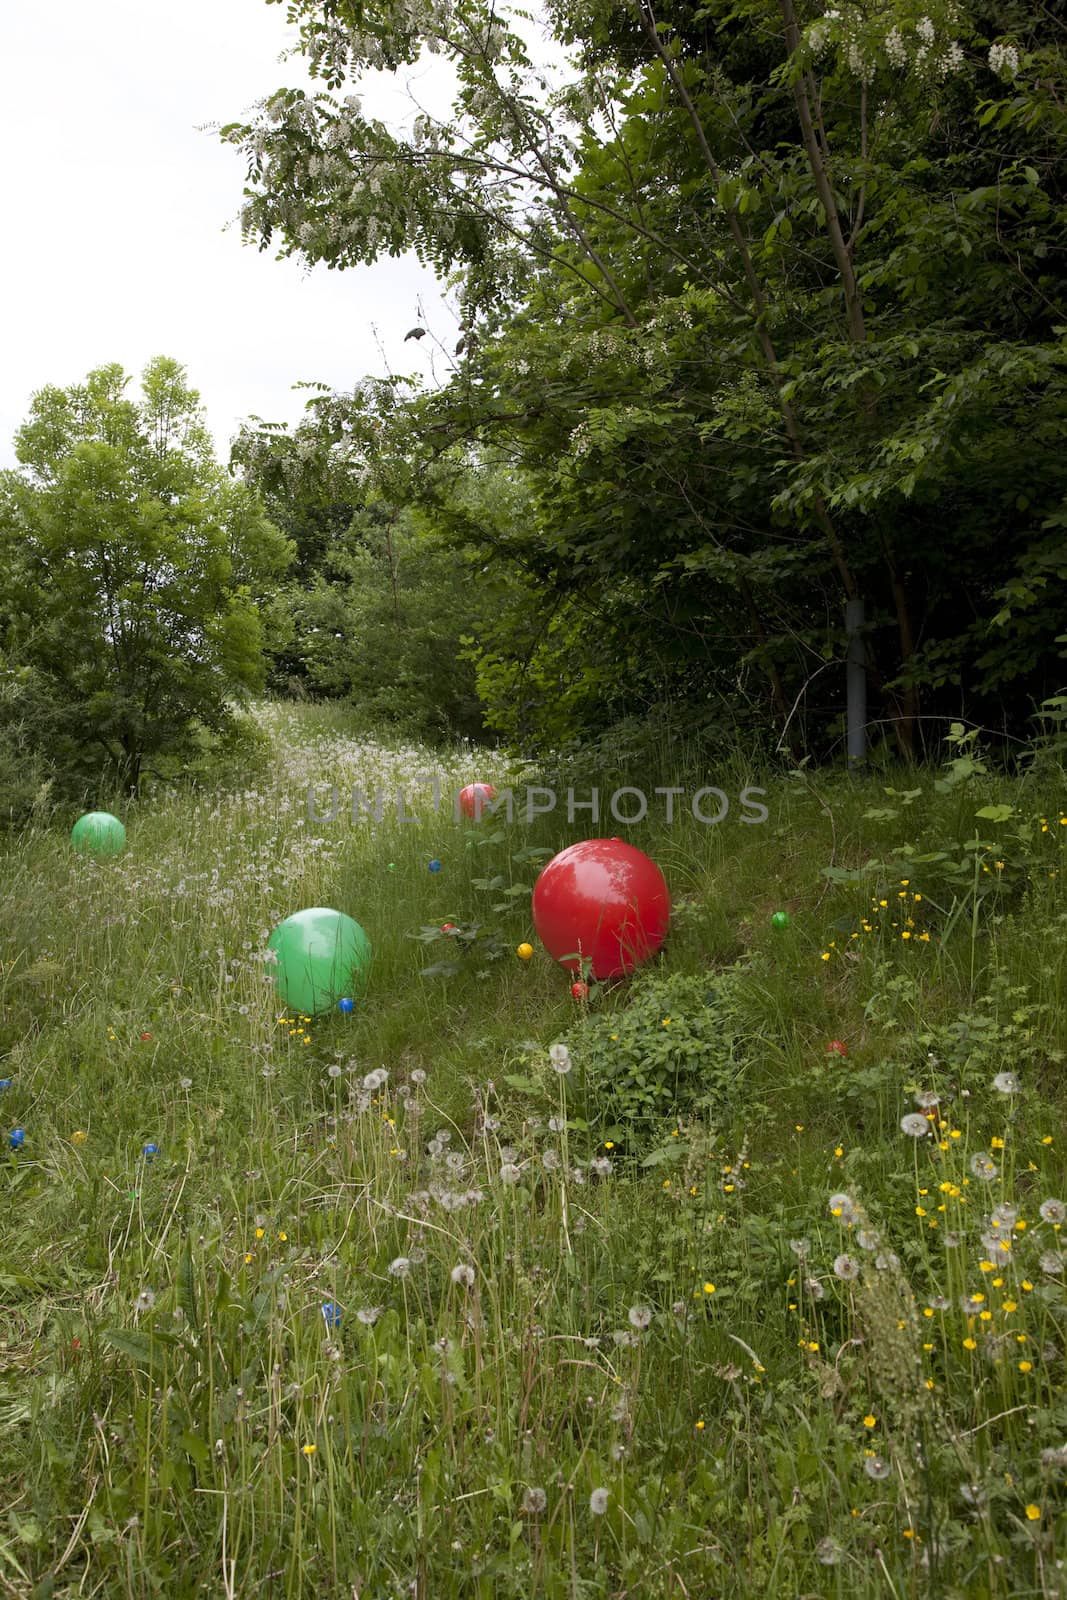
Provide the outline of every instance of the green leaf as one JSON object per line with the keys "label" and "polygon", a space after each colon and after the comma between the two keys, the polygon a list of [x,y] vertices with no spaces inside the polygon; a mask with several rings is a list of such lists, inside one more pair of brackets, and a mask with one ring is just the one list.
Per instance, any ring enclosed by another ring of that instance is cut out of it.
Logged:
{"label": "green leaf", "polygon": [[177,1278],[177,1302],[184,1314],[188,1324],[194,1332],[199,1333],[199,1320],[192,1253],[191,1240],[187,1239],[178,1265]]}
{"label": "green leaf", "polygon": [[525,1093],[540,1093],[540,1087],[536,1082],[528,1077],[518,1074],[503,1074],[503,1082],[512,1088]]}
{"label": "green leaf", "polygon": [[167,1348],[177,1345],[176,1336],[158,1331],[150,1335],[136,1330],[114,1328],[104,1330],[103,1337],[112,1347],[136,1363],[150,1367],[160,1364],[164,1358]]}

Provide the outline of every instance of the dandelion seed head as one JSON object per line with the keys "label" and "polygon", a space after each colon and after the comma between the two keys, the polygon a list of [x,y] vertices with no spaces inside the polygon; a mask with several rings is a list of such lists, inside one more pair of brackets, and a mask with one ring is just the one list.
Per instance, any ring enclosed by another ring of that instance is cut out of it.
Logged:
{"label": "dandelion seed head", "polygon": [[554,1070],[561,1075],[571,1072],[572,1064],[569,1048],[564,1044],[558,1043],[551,1046],[549,1052],[550,1061]]}
{"label": "dandelion seed head", "polygon": [[602,1488],[597,1488],[591,1492],[589,1503],[590,1512],[594,1515],[599,1516],[606,1514],[609,1498],[609,1490]]}
{"label": "dandelion seed head", "polygon": [[847,1254],[840,1254],[834,1259],[833,1266],[834,1275],[841,1279],[847,1281],[855,1280],[859,1275],[860,1270],[859,1263],[852,1257]]}

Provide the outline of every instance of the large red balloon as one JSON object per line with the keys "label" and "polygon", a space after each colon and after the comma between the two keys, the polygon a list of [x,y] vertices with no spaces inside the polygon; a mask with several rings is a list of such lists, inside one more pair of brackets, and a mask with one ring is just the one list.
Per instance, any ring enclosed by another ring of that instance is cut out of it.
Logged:
{"label": "large red balloon", "polygon": [[481,783],[475,783],[467,786],[460,791],[459,796],[460,808],[465,816],[469,818],[481,817],[483,808],[486,804],[496,798],[497,792],[492,786]]}
{"label": "large red balloon", "polygon": [[671,901],[664,877],[654,862],[639,849],[619,839],[594,839],[573,844],[549,861],[537,880],[532,896],[532,916],[537,933],[549,954],[571,970],[578,970],[582,961],[591,962],[590,973],[596,980],[622,975],[650,957],[660,947],[667,933]]}

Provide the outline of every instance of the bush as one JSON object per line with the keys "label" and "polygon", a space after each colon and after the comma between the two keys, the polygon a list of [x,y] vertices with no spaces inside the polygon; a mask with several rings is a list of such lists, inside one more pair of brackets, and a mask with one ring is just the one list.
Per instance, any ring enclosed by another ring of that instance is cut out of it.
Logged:
{"label": "bush", "polygon": [[695,1115],[720,1124],[740,1097],[745,1072],[744,1029],[739,992],[739,968],[712,975],[676,973],[665,976],[645,971],[633,978],[628,1005],[622,1011],[592,1014],[569,1038],[578,1078],[575,1087],[584,1098],[584,1117],[603,1142],[611,1141],[623,1155],[637,1155],[662,1132],[663,1119]]}

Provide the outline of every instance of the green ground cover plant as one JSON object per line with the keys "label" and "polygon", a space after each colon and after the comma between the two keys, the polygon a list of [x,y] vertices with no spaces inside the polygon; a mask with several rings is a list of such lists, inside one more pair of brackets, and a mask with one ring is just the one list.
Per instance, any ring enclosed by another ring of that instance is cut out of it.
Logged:
{"label": "green ground cover plant", "polygon": [[[1062,772],[1048,760],[1012,778],[948,763],[934,774],[747,773],[767,789],[768,822],[612,824],[663,866],[676,906],[664,952],[629,981],[595,985],[583,1004],[540,948],[524,963],[514,949],[532,936],[528,891],[546,854],[598,829],[553,816],[476,825],[433,813],[417,776],[436,770],[447,793],[474,779],[515,778],[501,758],[367,739],[337,707],[257,707],[254,769],[212,785],[207,755],[194,783],[149,786],[137,803],[114,798],[129,844],[114,861],[75,856],[67,841],[72,816],[57,810],[4,837],[0,1088],[0,1593],[19,1598],[351,1595],[386,1597],[869,1596],[1010,1597],[1060,1594],[1066,1491],[1063,1094],[1067,818]],[[263,951],[279,918],[316,903],[349,912],[375,946],[369,990],[352,1015],[296,1016],[278,1002]],[[404,784],[421,821],[311,820],[306,796]],[[671,779],[695,753],[675,748],[631,782]],[[744,770],[736,750],[716,770]]]}

